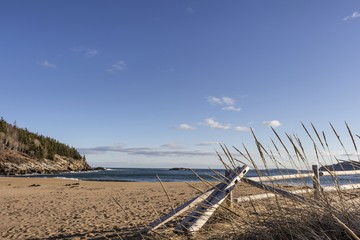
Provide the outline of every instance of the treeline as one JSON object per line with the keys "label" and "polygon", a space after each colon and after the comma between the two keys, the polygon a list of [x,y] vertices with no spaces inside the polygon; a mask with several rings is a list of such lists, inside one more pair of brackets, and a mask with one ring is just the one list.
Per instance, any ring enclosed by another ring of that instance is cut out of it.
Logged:
{"label": "treeline", "polygon": [[49,159],[54,159],[56,154],[59,155],[76,159],[81,159],[82,157],[78,151],[74,148],[60,142],[52,138],[30,132],[27,129],[17,128],[16,123],[12,124],[7,123],[2,117],[0,120],[0,145],[2,148],[14,150],[28,155],[31,157],[40,159],[44,158]]}

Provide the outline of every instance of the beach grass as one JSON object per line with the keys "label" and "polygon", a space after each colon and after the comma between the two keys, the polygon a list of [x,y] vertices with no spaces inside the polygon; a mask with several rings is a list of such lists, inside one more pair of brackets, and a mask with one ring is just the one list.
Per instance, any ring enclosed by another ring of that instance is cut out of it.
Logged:
{"label": "beach grass", "polygon": [[[234,202],[231,208],[224,202],[199,232],[190,234],[185,231],[175,238],[185,239],[284,239],[360,239],[360,189],[341,190],[338,176],[332,173],[327,166],[341,162],[337,155],[331,153],[327,135],[323,131],[319,132],[314,125],[310,123],[310,128],[302,124],[307,139],[303,142],[296,133],[291,135],[285,133],[283,138],[275,129],[272,129],[274,136],[271,140],[271,146],[265,147],[251,130],[257,152],[251,152],[244,144],[241,148],[233,147],[233,154],[227,146],[221,145],[222,152],[217,155],[225,168],[230,170],[245,164],[256,170],[259,176],[265,171],[270,172],[274,167],[281,172],[287,165],[301,173],[305,170],[311,171],[314,162],[331,174],[332,181],[337,191],[327,192],[320,190],[314,194],[314,186],[305,180],[300,184],[295,185],[268,181],[266,184],[273,187],[280,187],[285,190],[302,189],[309,189],[307,193],[302,195],[302,200],[276,195],[271,198],[241,202]],[[346,160],[354,163],[354,170],[359,161],[357,142],[359,136],[352,133],[350,127],[345,123],[346,129],[351,142],[350,151],[346,148],[344,142],[333,125],[329,124],[334,136],[344,153]],[[176,236],[170,230],[185,217],[179,218],[162,229],[156,230],[158,237],[168,238],[172,239]],[[225,181],[226,177],[216,172],[216,178],[220,181]],[[245,188],[249,187],[246,183],[242,183],[236,188]],[[209,187],[210,183],[199,177],[205,186]],[[263,167],[260,172],[259,161]],[[304,148],[310,145],[311,149]]]}

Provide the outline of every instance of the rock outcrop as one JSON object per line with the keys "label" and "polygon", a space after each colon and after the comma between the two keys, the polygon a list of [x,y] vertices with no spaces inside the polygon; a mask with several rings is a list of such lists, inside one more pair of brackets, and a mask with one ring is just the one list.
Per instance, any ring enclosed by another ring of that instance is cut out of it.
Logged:
{"label": "rock outcrop", "polygon": [[16,151],[8,150],[0,150],[0,175],[30,174],[35,173],[55,173],[71,171],[87,171],[92,169],[88,164],[84,158],[80,159],[74,159],[67,157],[56,155],[55,156],[54,160],[46,159],[35,159],[23,154]]}
{"label": "rock outcrop", "polygon": [[55,173],[73,171],[84,171],[91,170],[91,168],[86,161],[85,156],[81,156],[79,152],[74,148],[62,143],[55,139],[31,132],[26,129],[20,128],[16,126],[16,123],[12,124],[7,123],[1,116],[0,121],[0,175],[28,174],[35,173]]}
{"label": "rock outcrop", "polygon": [[168,169],[171,171],[191,171],[191,169],[189,168],[177,167],[179,168],[174,168]]}

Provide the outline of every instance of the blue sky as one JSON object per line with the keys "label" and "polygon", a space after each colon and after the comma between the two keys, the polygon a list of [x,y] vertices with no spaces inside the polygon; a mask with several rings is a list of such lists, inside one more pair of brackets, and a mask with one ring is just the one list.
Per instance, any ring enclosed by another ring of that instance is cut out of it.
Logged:
{"label": "blue sky", "polygon": [[252,143],[250,126],[265,143],[273,136],[269,124],[281,133],[303,133],[300,122],[313,123],[320,129],[330,133],[329,121],[345,133],[344,121],[348,122],[355,133],[359,133],[360,127],[355,125],[359,122],[360,52],[360,3],[356,1],[184,1],[133,1],[0,1],[1,56],[0,63],[1,108],[0,115],[10,122],[16,121],[18,126],[53,137],[79,149],[93,166],[142,167],[166,167],[183,166],[204,168],[219,166],[214,150],[219,150],[217,143],[238,146]]}

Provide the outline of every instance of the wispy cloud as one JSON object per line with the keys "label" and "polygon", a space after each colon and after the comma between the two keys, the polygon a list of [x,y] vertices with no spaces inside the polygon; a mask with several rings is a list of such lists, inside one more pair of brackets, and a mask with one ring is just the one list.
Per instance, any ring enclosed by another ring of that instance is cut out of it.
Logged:
{"label": "wispy cloud", "polygon": [[208,118],[205,120],[205,124],[211,128],[215,129],[219,129],[228,130],[231,128],[231,124],[223,124],[219,122],[218,122],[213,118]]}
{"label": "wispy cloud", "polygon": [[234,105],[236,101],[233,99],[229,97],[222,97],[218,98],[220,97],[209,96],[207,99],[209,103],[216,105]]}
{"label": "wispy cloud", "polygon": [[263,121],[262,123],[267,126],[275,128],[280,126],[283,125],[279,122],[281,121],[276,120],[273,120],[269,121]]}
{"label": "wispy cloud", "polygon": [[194,12],[194,9],[190,6],[189,5],[186,9],[186,13],[190,14]]}
{"label": "wispy cloud", "polygon": [[180,124],[178,127],[179,129],[184,130],[195,130],[196,128],[187,124],[183,123],[184,124]]}
{"label": "wispy cloud", "polygon": [[55,69],[56,68],[58,67],[56,65],[51,63],[47,60],[45,60],[43,61],[38,64],[42,66],[42,67]]}
{"label": "wispy cloud", "polygon": [[73,48],[72,50],[77,53],[82,54],[89,57],[93,57],[99,54],[99,51],[95,49],[90,48],[78,47],[77,48]]}
{"label": "wispy cloud", "polygon": [[356,152],[346,153],[344,152],[338,155],[342,157],[347,157],[356,158],[360,156],[360,152]]}
{"label": "wispy cloud", "polygon": [[227,111],[231,111],[240,112],[241,110],[241,108],[240,107],[230,106],[226,106],[228,107],[224,107],[221,109]]}
{"label": "wispy cloud", "polygon": [[243,132],[249,132],[252,130],[248,127],[242,126],[237,126],[234,128],[236,131]]}
{"label": "wispy cloud", "polygon": [[172,149],[185,149],[183,147],[176,144],[174,144],[168,143],[170,144],[165,144],[161,146],[161,148]]}
{"label": "wispy cloud", "polygon": [[234,99],[227,97],[222,97],[222,100],[224,104],[229,105],[234,105],[236,101]]}
{"label": "wispy cloud", "polygon": [[171,156],[175,157],[194,156],[215,156],[214,152],[208,152],[193,150],[194,151],[188,150],[189,151],[181,150],[165,150],[157,148],[137,147],[130,148],[122,146],[100,146],[102,147],[82,148],[77,149],[83,154],[103,154],[109,152],[114,152],[123,153],[131,155],[137,155],[155,157],[167,157]]}
{"label": "wispy cloud", "polygon": [[125,61],[121,60],[117,61],[116,63],[112,64],[110,68],[107,69],[108,72],[112,72],[121,71],[125,70],[127,67],[127,63],[126,65]]}
{"label": "wispy cloud", "polygon": [[354,11],[356,12],[352,12],[354,13],[350,15],[343,18],[343,21],[353,20],[360,17],[360,12]]}
{"label": "wispy cloud", "polygon": [[99,54],[99,51],[94,49],[88,49],[85,51],[85,55],[88,56],[95,56]]}
{"label": "wispy cloud", "polygon": [[204,142],[200,142],[202,143],[195,144],[195,146],[209,146],[218,145],[219,143],[218,142],[206,141]]}
{"label": "wispy cloud", "polygon": [[242,110],[240,109],[242,108],[235,106],[236,102],[236,100],[232,98],[228,97],[219,97],[209,96],[207,99],[208,102],[214,105],[218,105],[223,106],[222,109],[222,110],[229,111],[234,111],[238,112]]}

